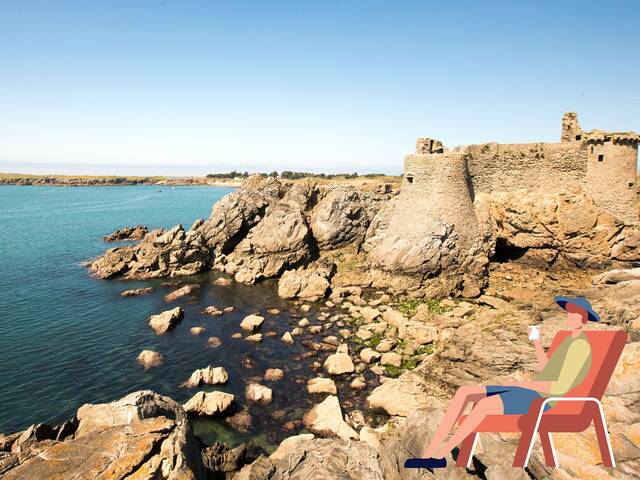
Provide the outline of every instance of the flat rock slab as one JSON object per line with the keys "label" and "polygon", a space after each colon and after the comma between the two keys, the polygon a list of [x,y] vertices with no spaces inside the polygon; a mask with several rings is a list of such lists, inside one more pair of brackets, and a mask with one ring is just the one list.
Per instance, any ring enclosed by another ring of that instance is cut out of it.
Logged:
{"label": "flat rock slab", "polygon": [[354,439],[358,439],[358,434],[344,421],[340,405],[337,396],[330,395],[322,402],[316,405],[303,416],[303,424],[312,432],[321,436],[336,436],[345,440]]}

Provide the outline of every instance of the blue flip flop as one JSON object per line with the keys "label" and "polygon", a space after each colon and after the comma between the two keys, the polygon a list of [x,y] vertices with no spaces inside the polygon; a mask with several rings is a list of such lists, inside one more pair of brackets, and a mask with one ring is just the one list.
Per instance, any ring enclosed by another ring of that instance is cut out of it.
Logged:
{"label": "blue flip flop", "polygon": [[447,464],[446,458],[410,458],[405,461],[404,468],[425,468],[429,469],[438,468],[446,468]]}

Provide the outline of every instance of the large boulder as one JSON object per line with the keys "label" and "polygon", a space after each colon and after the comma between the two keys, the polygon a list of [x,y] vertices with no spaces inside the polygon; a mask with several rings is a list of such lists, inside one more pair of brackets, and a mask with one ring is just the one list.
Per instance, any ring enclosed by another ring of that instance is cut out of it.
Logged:
{"label": "large boulder", "polygon": [[303,422],[306,428],[310,431],[318,435],[325,436],[336,436],[345,440],[358,438],[358,434],[344,421],[338,398],[334,395],[330,395],[322,402],[316,405],[304,415]]}
{"label": "large boulder", "polygon": [[19,455],[20,463],[4,473],[3,479],[30,479],[61,478],[88,479],[104,478],[123,479],[132,477],[167,479],[200,479],[206,476],[198,443],[193,436],[190,424],[184,410],[174,401],[150,391],[138,391],[110,404],[84,405],[77,411],[79,425],[74,437],[61,441],[47,440],[34,444],[31,448],[33,455],[26,451]]}
{"label": "large boulder", "polygon": [[246,235],[220,265],[227,273],[232,274],[237,281],[244,283],[251,283],[264,278],[277,277],[285,270],[308,260],[310,255],[309,232],[305,217],[302,212],[284,203],[278,203],[267,210],[263,219],[254,227]]}
{"label": "large boulder", "polygon": [[230,408],[234,400],[234,395],[219,391],[212,392],[198,392],[183,405],[184,410],[189,413],[200,415],[212,416],[224,413]]}
{"label": "large boulder", "polygon": [[361,243],[364,237],[369,221],[365,204],[361,198],[361,193],[352,186],[331,186],[311,212],[310,225],[314,237],[320,249],[333,249],[352,243],[357,245]]}
{"label": "large boulder", "polygon": [[202,384],[225,384],[228,380],[228,373],[224,367],[215,367],[209,366],[203,369],[198,369],[194,371],[190,377],[184,384],[185,387],[190,388],[196,387]]}
{"label": "large boulder", "polygon": [[180,321],[184,315],[184,310],[180,307],[176,307],[176,308],[163,312],[159,314],[150,316],[148,319],[149,326],[159,335],[163,334],[173,329]]}

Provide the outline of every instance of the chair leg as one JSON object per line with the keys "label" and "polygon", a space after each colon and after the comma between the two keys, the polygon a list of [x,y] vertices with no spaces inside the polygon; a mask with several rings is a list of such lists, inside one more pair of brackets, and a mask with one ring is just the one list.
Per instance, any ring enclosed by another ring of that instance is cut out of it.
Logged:
{"label": "chair leg", "polygon": [[602,459],[603,465],[609,468],[615,468],[615,461],[607,429],[606,422],[601,406],[598,403],[598,412],[594,412],[594,427],[596,434]]}
{"label": "chair leg", "polygon": [[518,468],[524,468],[529,456],[530,448],[533,442],[534,442],[535,428],[528,428],[522,432],[518,445],[514,459],[513,463],[513,467]]}
{"label": "chair leg", "polygon": [[553,441],[550,433],[541,431],[539,433],[545,459],[546,465],[553,468],[557,467],[557,463],[554,450]]}
{"label": "chair leg", "polygon": [[470,434],[464,439],[460,445],[458,456],[456,462],[456,467],[464,467],[468,468],[470,466],[478,435],[479,434],[475,432]]}

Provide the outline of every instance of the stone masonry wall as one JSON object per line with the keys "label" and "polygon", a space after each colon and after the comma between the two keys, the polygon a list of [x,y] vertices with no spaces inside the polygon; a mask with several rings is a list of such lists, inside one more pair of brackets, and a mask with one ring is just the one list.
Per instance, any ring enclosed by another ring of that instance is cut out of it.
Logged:
{"label": "stone masonry wall", "polygon": [[568,142],[562,143],[500,144],[493,143],[467,146],[464,151],[468,153],[467,162],[474,193],[489,193],[493,191],[513,191],[523,189],[545,192],[555,192],[568,187],[585,185],[587,170],[587,150],[584,142]]}

